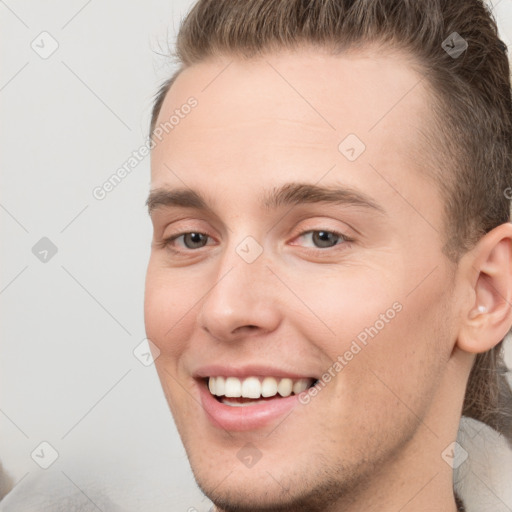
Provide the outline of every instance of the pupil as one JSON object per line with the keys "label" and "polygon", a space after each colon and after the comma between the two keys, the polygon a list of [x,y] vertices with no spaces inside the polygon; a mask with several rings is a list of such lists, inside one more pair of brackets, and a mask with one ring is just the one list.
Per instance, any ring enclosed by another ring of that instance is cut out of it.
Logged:
{"label": "pupil", "polygon": [[189,233],[185,235],[184,239],[185,245],[189,248],[195,248],[204,246],[206,243],[206,236],[200,233]]}
{"label": "pupil", "polygon": [[336,245],[339,237],[334,233],[322,231],[318,231],[313,233],[313,240],[315,244],[319,247],[330,247]]}

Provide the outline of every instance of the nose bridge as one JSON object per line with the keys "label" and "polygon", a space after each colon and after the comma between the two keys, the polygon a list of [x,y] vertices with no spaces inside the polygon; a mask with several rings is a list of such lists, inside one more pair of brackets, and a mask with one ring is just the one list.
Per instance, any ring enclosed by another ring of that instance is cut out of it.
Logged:
{"label": "nose bridge", "polygon": [[252,237],[247,237],[238,244],[227,246],[225,250],[217,260],[214,273],[214,280],[200,307],[199,320],[201,327],[217,338],[228,339],[240,332],[242,327],[250,327],[253,331],[256,327],[262,331],[274,330],[279,322],[279,313],[270,280],[272,275],[267,267],[267,260],[264,255],[262,246]]}

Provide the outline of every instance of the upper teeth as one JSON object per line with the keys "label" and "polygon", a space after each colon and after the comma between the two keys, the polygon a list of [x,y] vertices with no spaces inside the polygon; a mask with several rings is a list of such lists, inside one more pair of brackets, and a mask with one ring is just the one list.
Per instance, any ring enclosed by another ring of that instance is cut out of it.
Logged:
{"label": "upper teeth", "polygon": [[208,386],[210,391],[213,395],[231,397],[243,397],[256,399],[261,397],[271,397],[278,394],[285,398],[293,393],[298,394],[307,389],[313,383],[313,379],[299,379],[293,380],[289,378],[282,378],[266,377],[262,378],[256,377],[248,377],[242,380],[235,377],[209,377]]}

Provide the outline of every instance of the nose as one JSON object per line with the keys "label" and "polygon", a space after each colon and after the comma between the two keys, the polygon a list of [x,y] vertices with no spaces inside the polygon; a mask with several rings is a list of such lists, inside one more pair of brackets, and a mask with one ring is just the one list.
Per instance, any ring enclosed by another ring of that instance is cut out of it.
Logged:
{"label": "nose", "polygon": [[213,274],[210,290],[203,299],[198,314],[198,320],[200,327],[210,335],[220,341],[235,341],[242,338],[271,332],[277,328],[281,320],[281,315],[277,293],[275,277],[268,267],[266,259],[262,257],[251,263],[247,263],[234,251],[229,255],[224,255]]}

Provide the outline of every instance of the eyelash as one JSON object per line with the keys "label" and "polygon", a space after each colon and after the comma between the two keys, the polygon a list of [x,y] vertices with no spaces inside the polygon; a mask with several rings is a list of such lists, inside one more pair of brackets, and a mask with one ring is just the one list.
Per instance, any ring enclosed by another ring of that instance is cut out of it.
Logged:
{"label": "eyelash", "polygon": [[[343,246],[352,242],[355,240],[338,231],[325,229],[316,229],[314,230],[307,230],[300,233],[294,237],[294,240],[305,236],[305,235],[317,233],[328,233],[340,238],[339,242],[332,246],[323,248],[319,247],[305,247],[306,250],[325,253],[327,249],[339,250],[341,249],[335,249],[339,246]],[[205,236],[210,239],[214,238],[207,234],[197,231],[187,231],[172,235],[161,242],[162,247],[172,250],[172,252],[182,254],[186,252],[195,252],[207,246],[208,244],[195,249],[185,248],[177,249],[172,245],[176,240],[188,234],[197,234]]]}
{"label": "eyelash", "polygon": [[[315,246],[309,247],[302,247],[310,252],[314,252],[318,254],[326,254],[329,248],[332,251],[337,250],[335,251],[343,250],[347,245],[355,240],[351,238],[339,231],[326,229],[315,229],[313,230],[307,230],[302,232],[294,238],[294,240],[303,238],[307,235],[313,235],[316,233],[327,233],[333,235],[339,239],[337,243],[332,246],[324,247],[319,247]],[[297,243],[292,245],[298,245]]]}
{"label": "eyelash", "polygon": [[[168,248],[177,253],[198,251],[198,249],[193,249],[185,248],[180,250],[176,250],[172,245],[173,242],[179,238],[184,236],[188,234],[197,234],[204,235],[210,239],[214,238],[207,234],[197,231],[185,231],[187,232],[182,232],[171,236],[164,239],[161,245],[166,248]],[[198,248],[201,249],[205,246]]]}

